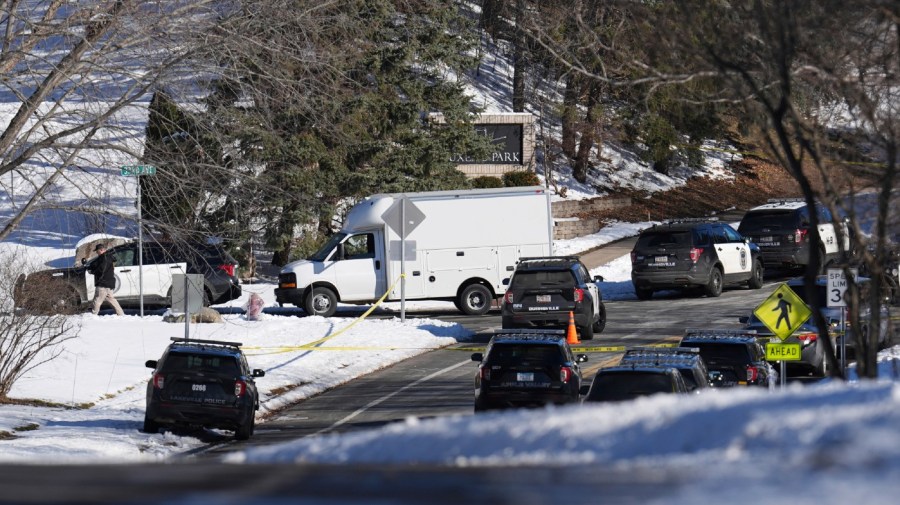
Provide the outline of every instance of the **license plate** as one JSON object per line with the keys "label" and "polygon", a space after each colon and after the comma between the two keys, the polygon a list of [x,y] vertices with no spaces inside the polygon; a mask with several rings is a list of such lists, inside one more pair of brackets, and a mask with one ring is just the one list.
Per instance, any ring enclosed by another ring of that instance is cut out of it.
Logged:
{"label": "license plate", "polygon": [[772,242],[774,239],[774,237],[770,236],[762,236],[764,237],[760,237],[760,242]]}
{"label": "license plate", "polygon": [[654,262],[657,263],[664,263],[668,262],[668,256],[658,256],[654,258]]}
{"label": "license plate", "polygon": [[518,373],[517,374],[517,381],[520,382],[533,382],[534,378],[534,374],[532,373],[524,373],[520,372]]}
{"label": "license plate", "polygon": [[537,295],[535,300],[539,303],[550,303],[551,301],[551,295]]}

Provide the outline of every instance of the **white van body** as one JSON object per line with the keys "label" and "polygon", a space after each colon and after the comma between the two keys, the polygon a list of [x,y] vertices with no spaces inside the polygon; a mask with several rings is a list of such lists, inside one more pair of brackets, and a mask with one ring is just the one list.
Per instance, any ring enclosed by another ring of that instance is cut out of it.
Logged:
{"label": "white van body", "polygon": [[[483,314],[489,310],[491,301],[505,293],[503,281],[511,275],[519,258],[552,255],[552,221],[549,194],[544,187],[519,187],[512,188],[464,190],[395,194],[379,194],[368,197],[350,210],[343,227],[322,249],[308,259],[290,263],[281,270],[276,297],[278,304],[291,303],[302,307],[312,314],[332,315],[337,302],[360,304],[374,303],[388,291],[386,300],[395,301],[401,298],[401,271],[406,272],[405,295],[406,300],[451,300],[466,314]],[[399,205],[404,196],[407,200],[404,215],[406,252],[402,269]]]}

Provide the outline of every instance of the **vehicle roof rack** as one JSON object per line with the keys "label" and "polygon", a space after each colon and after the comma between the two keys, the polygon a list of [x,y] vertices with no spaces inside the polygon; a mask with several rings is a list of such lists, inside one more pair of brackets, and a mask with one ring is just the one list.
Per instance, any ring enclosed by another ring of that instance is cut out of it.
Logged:
{"label": "vehicle roof rack", "polygon": [[805,198],[799,197],[787,197],[785,198],[771,198],[767,200],[767,203],[777,203],[798,202],[806,202]]}
{"label": "vehicle roof rack", "polygon": [[243,343],[222,341],[210,340],[195,339],[180,337],[170,337],[171,341],[179,343],[195,344],[216,345],[232,347],[241,347]]}
{"label": "vehicle roof rack", "polygon": [[714,222],[719,221],[719,217],[712,216],[711,217],[699,218],[674,218],[666,221],[666,224],[693,223]]}
{"label": "vehicle roof rack", "polygon": [[529,261],[570,261],[579,260],[579,256],[546,256],[542,257],[523,257],[519,258],[518,262]]}
{"label": "vehicle roof rack", "polygon": [[652,353],[663,354],[692,353],[699,353],[701,348],[695,347],[665,347],[643,346],[637,346],[626,349],[626,353],[630,352],[651,354]]}
{"label": "vehicle roof rack", "polygon": [[692,328],[687,328],[684,333],[685,336],[706,335],[721,335],[744,336],[757,336],[757,330],[739,329],[720,329],[714,328],[710,329]]}

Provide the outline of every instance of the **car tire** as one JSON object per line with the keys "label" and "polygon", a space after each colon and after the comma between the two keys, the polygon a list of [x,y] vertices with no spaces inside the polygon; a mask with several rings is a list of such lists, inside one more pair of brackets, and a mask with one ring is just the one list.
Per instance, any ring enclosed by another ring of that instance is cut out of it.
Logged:
{"label": "car tire", "polygon": [[754,260],[751,270],[751,276],[748,281],[748,285],[750,289],[760,289],[763,284],[764,269],[762,263],[758,260]]}
{"label": "car tire", "polygon": [[654,294],[652,289],[634,287],[636,297],[640,300],[650,300]]}
{"label": "car tire", "polygon": [[142,431],[149,434],[157,434],[160,428],[160,425],[145,415]]}
{"label": "car tire", "polygon": [[235,431],[235,436],[234,434],[236,440],[248,440],[252,435],[254,431],[255,423],[255,415],[251,412],[247,421],[239,426]]}
{"label": "car tire", "polygon": [[606,311],[604,303],[600,303],[599,307],[598,316],[597,320],[593,324],[593,331],[595,334],[603,332],[605,328],[606,322]]}
{"label": "car tire", "polygon": [[335,294],[331,289],[324,287],[314,287],[307,296],[304,302],[304,309],[309,316],[316,315],[324,317],[331,317],[336,311],[337,300]]}
{"label": "car tire", "polygon": [[580,328],[578,328],[578,332],[581,340],[593,340],[594,336],[593,323],[590,323]]}
{"label": "car tire", "polygon": [[490,310],[493,297],[489,289],[485,286],[481,284],[475,283],[464,288],[459,297],[458,302],[462,312],[467,315],[481,315],[485,314]]}
{"label": "car tire", "polygon": [[714,267],[711,271],[709,281],[705,288],[705,294],[710,297],[717,297],[721,295],[722,291],[723,278],[722,271],[718,267]]}
{"label": "car tire", "polygon": [[474,405],[474,412],[483,412],[487,411],[492,410],[493,407],[490,404],[482,402],[476,401]]}

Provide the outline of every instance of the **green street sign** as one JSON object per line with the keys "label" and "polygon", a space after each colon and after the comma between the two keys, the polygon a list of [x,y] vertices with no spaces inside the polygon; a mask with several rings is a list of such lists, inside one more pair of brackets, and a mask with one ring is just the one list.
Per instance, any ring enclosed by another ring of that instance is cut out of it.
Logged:
{"label": "green street sign", "polygon": [[147,165],[126,165],[121,167],[120,175],[125,176],[133,176],[148,175],[152,175],[156,173],[156,167]]}
{"label": "green street sign", "polygon": [[782,341],[788,337],[804,323],[811,316],[812,312],[802,299],[787,285],[783,283],[755,309],[754,313],[760,321]]}

